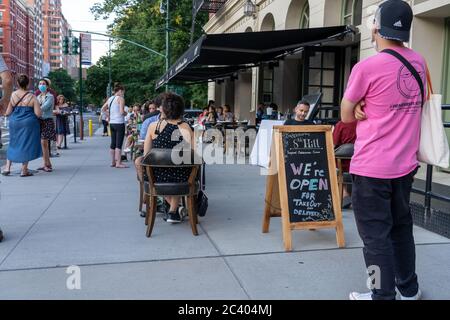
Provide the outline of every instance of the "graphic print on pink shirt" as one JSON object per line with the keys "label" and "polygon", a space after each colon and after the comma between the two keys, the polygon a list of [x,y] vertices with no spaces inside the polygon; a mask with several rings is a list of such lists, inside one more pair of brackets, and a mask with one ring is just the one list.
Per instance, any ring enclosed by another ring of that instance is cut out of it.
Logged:
{"label": "graphic print on pink shirt", "polygon": [[[418,166],[417,154],[419,146],[422,98],[419,85],[409,70],[396,58],[386,53],[379,53],[356,64],[352,71],[344,97],[348,100],[357,103],[364,100],[366,105],[364,110],[368,119],[357,123],[357,139],[355,143],[355,152],[351,163],[350,172],[354,174],[373,178],[390,179],[405,176]],[[407,48],[395,48],[395,50],[405,57],[419,73],[426,89],[426,66],[425,61],[421,55]]]}

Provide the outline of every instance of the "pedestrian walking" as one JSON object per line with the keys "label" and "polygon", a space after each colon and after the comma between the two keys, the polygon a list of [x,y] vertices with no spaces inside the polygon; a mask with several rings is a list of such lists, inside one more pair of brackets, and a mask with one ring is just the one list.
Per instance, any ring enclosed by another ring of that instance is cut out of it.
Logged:
{"label": "pedestrian walking", "polygon": [[41,93],[37,96],[42,112],[41,121],[40,119],[41,127],[41,141],[43,156],[43,166],[37,169],[46,172],[52,172],[53,168],[50,159],[50,145],[51,141],[56,141],[56,136],[55,123],[53,119],[53,112],[55,104],[55,100],[53,94],[48,91],[49,83],[46,79],[42,79],[39,83],[39,89]]}
{"label": "pedestrian walking", "polygon": [[29,79],[27,75],[22,74],[18,78],[17,82],[19,89],[12,94],[11,100],[7,109],[5,115],[9,116],[10,144],[7,153],[7,162],[5,167],[2,171],[2,175],[7,176],[11,173],[11,166],[13,162],[22,163],[21,177],[29,177],[33,175],[28,169],[28,162],[40,158],[42,153],[40,138],[40,125],[38,117],[40,117],[42,112],[39,103],[32,93],[28,91]]}
{"label": "pedestrian walking", "polygon": [[[353,68],[341,107],[342,122],[348,123],[358,120],[354,155],[350,166],[353,182],[352,202],[358,231],[364,244],[363,252],[366,266],[371,280],[371,292],[365,293],[352,292],[349,298],[353,300],[389,300],[396,299],[396,288],[399,293],[397,298],[415,300],[421,297],[415,266],[415,246],[413,234],[413,221],[409,204],[413,179],[419,165],[417,158],[419,146],[422,100],[419,80],[426,89],[426,62],[421,55],[403,45],[409,41],[413,12],[407,1],[389,0],[380,4],[376,12],[372,32],[372,40],[378,54],[361,61]],[[400,55],[414,67],[416,73],[411,72],[406,65],[391,53]]]}

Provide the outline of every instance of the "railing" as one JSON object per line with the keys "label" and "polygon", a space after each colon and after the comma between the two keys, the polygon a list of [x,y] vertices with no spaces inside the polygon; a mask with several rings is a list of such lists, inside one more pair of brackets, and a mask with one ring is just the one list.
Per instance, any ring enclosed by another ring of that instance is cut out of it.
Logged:
{"label": "railing", "polygon": [[[414,188],[413,187],[412,192],[422,195],[425,197],[424,203],[425,213],[428,217],[431,213],[431,199],[435,199],[446,202],[450,203],[450,197],[444,195],[438,194],[432,191],[433,171],[433,165],[427,165],[427,169],[425,185],[425,190]],[[450,111],[450,105],[442,105],[442,111]],[[450,128],[450,122],[444,122],[444,128]]]}

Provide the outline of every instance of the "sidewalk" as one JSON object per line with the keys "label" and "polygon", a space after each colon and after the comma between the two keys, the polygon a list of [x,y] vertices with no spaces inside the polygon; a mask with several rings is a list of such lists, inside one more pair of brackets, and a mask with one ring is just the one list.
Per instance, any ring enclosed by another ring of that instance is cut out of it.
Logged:
{"label": "sidewalk", "polygon": [[[265,186],[265,177],[260,176],[258,168],[247,166],[211,166],[207,168],[207,189],[210,205],[206,217],[200,219],[199,237],[193,237],[188,222],[178,225],[168,225],[158,215],[152,238],[146,238],[144,221],[138,214],[138,187],[133,169],[118,170],[109,167],[108,150],[109,138],[95,137],[78,144],[69,144],[70,150],[64,151],[60,158],[52,159],[56,172],[24,179],[16,175],[0,178],[0,225],[5,233],[5,240],[0,245],[0,299],[277,299],[347,299],[350,291],[365,291],[366,278],[360,241],[351,211],[344,211],[344,224],[347,248],[337,249],[333,230],[293,232],[294,252],[287,253],[283,250],[280,219],[272,219],[270,234],[261,234]],[[425,299],[450,299],[450,240],[415,227],[417,247],[417,270]],[[66,268],[71,265],[81,266],[81,290],[68,290]],[[30,167],[36,169],[41,162],[33,162]]]}

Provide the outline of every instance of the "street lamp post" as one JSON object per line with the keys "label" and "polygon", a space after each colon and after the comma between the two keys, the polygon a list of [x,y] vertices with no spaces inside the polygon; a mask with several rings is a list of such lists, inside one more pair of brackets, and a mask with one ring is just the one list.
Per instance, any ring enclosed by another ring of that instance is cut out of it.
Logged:
{"label": "street lamp post", "polygon": [[[166,52],[165,57],[166,63],[166,67],[165,69],[167,74],[170,66],[170,28],[169,30],[170,24],[170,1],[166,0],[166,7],[165,11],[166,15],[166,28],[165,26],[166,34]],[[167,92],[168,90],[169,92],[169,87],[167,83],[165,87]],[[163,11],[163,7],[161,2],[161,11]]]}
{"label": "street lamp post", "polygon": [[83,82],[82,75],[83,77],[82,66],[82,35],[80,32],[79,39],[79,79],[80,99],[80,106],[79,110],[80,114],[80,129],[79,127],[80,133],[80,140],[84,140],[84,132],[83,111]]}
{"label": "street lamp post", "polygon": [[109,75],[108,90],[107,95],[108,97],[112,96],[112,81],[111,64],[111,44],[112,40],[110,38],[109,40],[109,57],[108,61],[109,71]]}

